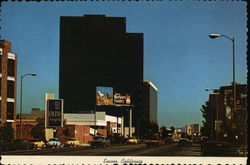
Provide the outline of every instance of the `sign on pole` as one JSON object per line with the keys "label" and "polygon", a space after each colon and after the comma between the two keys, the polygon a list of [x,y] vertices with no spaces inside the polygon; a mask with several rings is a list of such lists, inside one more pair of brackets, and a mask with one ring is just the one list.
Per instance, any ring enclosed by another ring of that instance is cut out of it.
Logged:
{"label": "sign on pole", "polygon": [[46,115],[47,121],[46,119],[47,123],[47,127],[63,127],[63,99],[48,99],[47,102],[47,111]]}
{"label": "sign on pole", "polygon": [[119,105],[130,105],[131,103],[131,95],[130,95],[126,93],[115,93],[114,96],[114,104]]}

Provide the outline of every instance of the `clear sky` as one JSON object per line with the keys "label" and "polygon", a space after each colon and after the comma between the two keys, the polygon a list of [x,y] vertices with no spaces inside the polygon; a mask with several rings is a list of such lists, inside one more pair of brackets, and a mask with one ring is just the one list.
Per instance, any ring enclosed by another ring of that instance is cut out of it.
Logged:
{"label": "clear sky", "polygon": [[232,41],[222,37],[212,40],[207,36],[211,33],[220,33],[235,38],[236,58],[236,81],[243,84],[247,82],[246,47],[247,40],[246,15],[246,2],[234,1],[205,1],[201,2],[197,1],[141,1],[137,2],[107,1],[103,2],[89,1],[86,2],[3,2],[1,9],[1,39],[9,40],[12,44],[12,51],[18,55],[18,102],[17,113],[19,110],[20,76],[26,73],[34,72],[38,74],[36,77],[25,77],[23,84],[23,110],[28,113],[34,107],[44,109],[44,96],[46,92],[53,92],[58,98],[59,74],[59,20],[60,16],[81,16],[85,14],[103,14],[109,17],[126,17],[127,27],[127,32],[144,33],[144,79],[152,81],[158,87],[158,115],[159,125],[181,127],[187,124],[197,123],[201,123],[202,119],[202,115],[200,111],[201,106],[208,100],[209,93],[204,90],[206,88],[218,88],[221,86],[230,85],[232,81]]}

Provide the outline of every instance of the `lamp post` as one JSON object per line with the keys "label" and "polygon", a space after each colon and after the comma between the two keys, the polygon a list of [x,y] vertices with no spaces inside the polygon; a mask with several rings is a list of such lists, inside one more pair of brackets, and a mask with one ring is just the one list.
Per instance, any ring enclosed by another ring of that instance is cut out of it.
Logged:
{"label": "lamp post", "polygon": [[[221,93],[215,92],[211,94],[217,95],[216,96],[216,122],[213,123],[215,123],[216,133],[216,139],[218,142],[219,138],[218,124],[219,122],[219,105],[218,107],[219,103],[219,94]],[[215,91],[218,89],[207,89],[209,88],[205,89],[205,91]],[[216,125],[217,123],[217,127]]]}
{"label": "lamp post", "polygon": [[23,78],[30,75],[31,76],[35,76],[38,74],[34,73],[28,73],[21,76],[20,93],[20,139],[22,139],[22,84]]}
{"label": "lamp post", "polygon": [[221,34],[209,34],[209,37],[212,39],[214,39],[218,37],[224,37],[230,40],[231,41],[232,41],[233,46],[232,44],[233,49],[232,47],[233,55],[233,110],[231,112],[231,128],[232,126],[232,122],[233,112],[237,111],[236,110],[236,90],[235,75],[235,42],[234,38],[231,38],[225,35]]}
{"label": "lamp post", "polygon": [[233,47],[233,51],[232,49],[233,53],[233,109],[235,112],[236,108],[236,91],[235,76],[235,42],[234,38],[231,38],[225,35],[221,34],[209,34],[209,37],[212,39],[214,39],[218,37],[224,37],[230,40],[231,42],[232,40]]}

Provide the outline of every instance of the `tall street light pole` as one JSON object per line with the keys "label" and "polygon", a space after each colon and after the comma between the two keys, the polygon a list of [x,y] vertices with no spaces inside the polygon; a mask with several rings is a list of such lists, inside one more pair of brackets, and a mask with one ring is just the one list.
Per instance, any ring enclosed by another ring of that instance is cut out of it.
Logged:
{"label": "tall street light pole", "polygon": [[22,139],[22,84],[23,78],[30,75],[31,76],[35,76],[38,74],[34,73],[28,73],[21,76],[21,82],[20,86],[21,84],[20,91],[20,139]]}
{"label": "tall street light pole", "polygon": [[225,35],[221,34],[209,34],[209,37],[212,39],[214,39],[218,37],[224,37],[230,40],[231,42],[232,40],[233,47],[232,52],[233,50],[233,110],[231,112],[231,125],[232,123],[233,112],[237,111],[236,110],[236,90],[235,75],[235,42],[234,38],[231,38]]}
{"label": "tall street light pole", "polygon": [[[216,122],[214,122],[216,130],[216,139],[218,142],[219,138],[219,132],[218,128],[219,118],[219,94],[221,93],[215,92],[211,94],[217,95],[216,96]],[[215,91],[218,89],[207,89],[209,88],[205,89],[205,91]]]}

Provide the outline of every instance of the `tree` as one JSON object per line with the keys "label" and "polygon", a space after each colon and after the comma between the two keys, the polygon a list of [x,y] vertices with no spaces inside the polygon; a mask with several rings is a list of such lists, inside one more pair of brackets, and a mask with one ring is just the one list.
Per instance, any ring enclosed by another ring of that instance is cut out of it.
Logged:
{"label": "tree", "polygon": [[202,107],[200,110],[202,113],[202,115],[204,119],[202,122],[203,123],[203,127],[201,129],[201,134],[204,136],[211,137],[211,130],[212,124],[211,126],[212,119],[211,110],[209,109],[210,107],[208,106],[208,102],[206,102],[204,106],[203,104]]}
{"label": "tree", "polygon": [[163,125],[160,129],[162,130],[162,140],[165,139],[166,139],[167,135],[167,128],[164,126]]}
{"label": "tree", "polygon": [[141,129],[142,133],[142,137],[144,138],[148,138],[154,136],[155,136],[156,133],[158,133],[159,128],[157,123],[152,122],[148,121],[146,123],[145,121],[142,125]]}
{"label": "tree", "polygon": [[14,131],[13,127],[9,124],[5,124],[7,125],[0,127],[0,139],[6,142],[11,142],[14,138]]}
{"label": "tree", "polygon": [[170,129],[171,129],[171,133],[174,133],[175,129],[175,127],[171,126]]}
{"label": "tree", "polygon": [[44,119],[42,119],[38,118],[37,121],[38,123],[33,127],[31,131],[31,136],[32,134],[33,138],[40,140],[45,140],[45,123]]}

